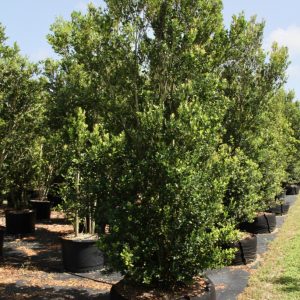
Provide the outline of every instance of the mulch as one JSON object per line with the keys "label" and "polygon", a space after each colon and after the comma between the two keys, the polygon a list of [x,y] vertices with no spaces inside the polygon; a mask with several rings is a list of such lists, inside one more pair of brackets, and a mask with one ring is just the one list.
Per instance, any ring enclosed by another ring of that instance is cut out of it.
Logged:
{"label": "mulch", "polygon": [[[49,221],[37,224],[35,234],[24,236],[12,236],[6,235],[4,239],[3,255],[3,259],[0,263],[0,299],[10,300],[11,299],[64,299],[109,299],[108,294],[112,284],[118,282],[122,277],[118,273],[109,273],[104,269],[87,273],[73,273],[65,272],[63,268],[61,250],[60,237],[73,232],[73,227],[67,222],[62,213],[53,211]],[[0,225],[5,225],[4,210],[0,207]]]}

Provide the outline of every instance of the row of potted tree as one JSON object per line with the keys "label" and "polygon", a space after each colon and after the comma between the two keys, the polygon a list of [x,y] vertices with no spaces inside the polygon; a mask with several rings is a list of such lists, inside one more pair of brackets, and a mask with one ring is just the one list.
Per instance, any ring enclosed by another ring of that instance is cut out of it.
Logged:
{"label": "row of potted tree", "polygon": [[[276,204],[287,184],[299,182],[300,114],[299,103],[294,101],[293,93],[284,91],[288,61],[287,49],[274,44],[269,54],[262,47],[264,25],[253,18],[247,21],[243,14],[233,17],[230,28],[224,26],[222,18],[222,0],[209,1],[125,1],[107,0],[105,10],[90,5],[86,14],[73,12],[69,21],[59,19],[52,25],[48,40],[60,58],[56,61],[49,59],[37,66],[21,56],[16,46],[6,46],[4,28],[0,29],[0,97],[1,101],[0,112],[0,181],[2,196],[8,198],[10,206],[20,207],[29,200],[27,189],[41,189],[45,195],[56,189],[63,199],[61,207],[73,221],[75,230],[75,241],[89,241],[96,230],[99,235],[99,247],[105,253],[107,265],[125,274],[124,280],[112,289],[113,298],[131,299],[128,290],[132,293],[155,288],[157,295],[169,294],[171,298],[190,288],[195,279],[204,292],[207,283],[198,277],[205,269],[225,265],[234,258],[235,248],[225,246],[238,240],[240,230],[260,213],[270,209]],[[89,234],[87,238],[79,234],[80,223]]]}

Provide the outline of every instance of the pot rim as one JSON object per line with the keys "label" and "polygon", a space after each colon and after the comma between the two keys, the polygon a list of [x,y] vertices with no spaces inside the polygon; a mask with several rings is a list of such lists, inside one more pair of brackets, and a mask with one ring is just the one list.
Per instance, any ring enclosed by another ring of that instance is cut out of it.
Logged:
{"label": "pot rim", "polygon": [[17,209],[9,208],[5,210],[5,214],[11,214],[18,215],[24,213],[34,213],[36,212],[32,209],[27,208],[23,209]]}
{"label": "pot rim", "polygon": [[[98,235],[94,234],[95,235],[87,234],[79,234],[79,236],[77,237],[75,237],[74,233],[72,233],[60,237],[61,240],[65,241],[69,241],[75,243],[93,243],[98,241]],[[79,238],[82,237],[84,237],[83,238]],[[85,237],[82,236],[87,236]]]}

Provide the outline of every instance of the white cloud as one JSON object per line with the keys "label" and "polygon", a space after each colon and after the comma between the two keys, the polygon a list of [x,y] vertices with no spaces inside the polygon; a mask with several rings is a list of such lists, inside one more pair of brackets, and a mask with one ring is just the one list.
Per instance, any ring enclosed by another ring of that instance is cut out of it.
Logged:
{"label": "white cloud", "polygon": [[300,77],[300,66],[299,61],[297,65],[296,63],[290,65],[288,68],[286,73],[288,77],[288,80],[286,86],[287,90],[294,90],[296,93],[296,98],[300,100],[300,91],[299,87]]}
{"label": "white cloud", "polygon": [[299,79],[300,79],[300,65],[290,65],[287,71],[287,72],[289,76],[294,78],[295,77]]}
{"label": "white cloud", "polygon": [[48,48],[42,48],[38,49],[30,55],[30,59],[33,61],[37,62],[38,61],[43,60],[47,58],[55,58],[56,56],[54,52],[52,51],[50,47]]}
{"label": "white cloud", "polygon": [[266,50],[270,50],[272,43],[276,41],[280,46],[284,46],[288,47],[289,54],[289,58],[291,63],[287,70],[288,81],[286,85],[286,89],[294,89],[296,93],[296,98],[300,99],[300,89],[299,85],[300,79],[300,26],[292,25],[286,28],[279,28],[273,31],[269,34],[265,40],[264,47]]}
{"label": "white cloud", "polygon": [[279,45],[288,47],[290,55],[296,55],[300,54],[300,26],[296,26],[292,25],[294,26],[290,26],[285,29],[281,28],[279,28],[271,32],[269,36],[267,37],[266,41],[266,45],[268,49],[269,49],[271,45],[274,41],[278,42]]}
{"label": "white cloud", "polygon": [[86,12],[87,8],[87,3],[82,1],[80,2],[78,2],[75,7],[75,10],[78,11]]}
{"label": "white cloud", "polygon": [[76,4],[74,9],[77,11],[82,11],[80,12],[86,13],[87,11],[88,4],[91,3],[95,5],[96,7],[100,6],[105,7],[104,3],[102,2],[104,1],[98,0],[85,0],[87,1],[82,0],[82,1],[77,2],[77,4]]}

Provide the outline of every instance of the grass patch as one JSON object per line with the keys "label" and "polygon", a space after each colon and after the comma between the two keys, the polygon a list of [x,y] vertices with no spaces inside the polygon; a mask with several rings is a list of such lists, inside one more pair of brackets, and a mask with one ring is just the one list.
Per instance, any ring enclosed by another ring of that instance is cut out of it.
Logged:
{"label": "grass patch", "polygon": [[275,240],[270,245],[269,249],[263,257],[263,261],[261,265],[250,277],[248,286],[242,294],[237,298],[240,300],[247,300],[276,299],[285,300],[300,299],[300,217],[300,196],[291,208],[287,217]]}

